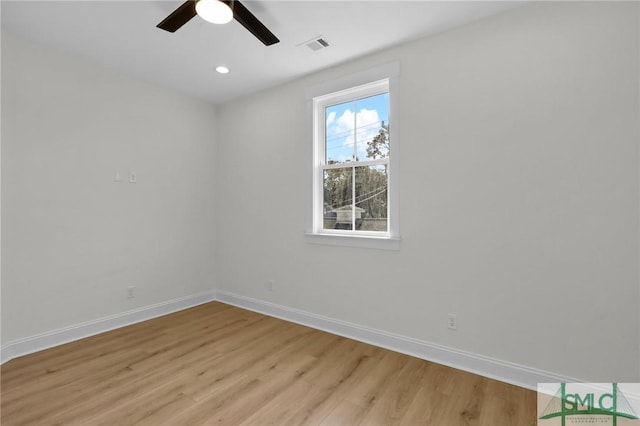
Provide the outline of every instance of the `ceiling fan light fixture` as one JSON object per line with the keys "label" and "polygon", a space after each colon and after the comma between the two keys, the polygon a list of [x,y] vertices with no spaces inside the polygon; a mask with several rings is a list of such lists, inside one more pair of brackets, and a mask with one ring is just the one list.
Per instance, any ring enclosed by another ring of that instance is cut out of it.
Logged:
{"label": "ceiling fan light fixture", "polygon": [[233,19],[233,11],[227,4],[219,0],[198,0],[195,6],[196,11],[198,15],[207,21],[216,24],[225,24],[229,22]]}

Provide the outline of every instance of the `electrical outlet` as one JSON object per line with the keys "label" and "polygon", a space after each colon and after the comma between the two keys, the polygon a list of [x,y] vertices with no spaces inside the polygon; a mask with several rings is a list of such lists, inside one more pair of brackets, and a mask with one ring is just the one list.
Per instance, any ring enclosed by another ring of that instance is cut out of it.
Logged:
{"label": "electrical outlet", "polygon": [[129,173],[129,182],[132,183],[136,183],[137,181],[137,175],[135,171],[131,170]]}
{"label": "electrical outlet", "polygon": [[131,286],[127,287],[127,298],[130,299],[135,298],[135,286]]}
{"label": "electrical outlet", "polygon": [[274,280],[269,280],[267,284],[267,288],[269,292],[273,292],[274,290]]}
{"label": "electrical outlet", "polygon": [[453,313],[449,313],[448,315],[447,322],[447,327],[448,329],[456,331],[457,329],[458,322],[457,319],[457,315]]}

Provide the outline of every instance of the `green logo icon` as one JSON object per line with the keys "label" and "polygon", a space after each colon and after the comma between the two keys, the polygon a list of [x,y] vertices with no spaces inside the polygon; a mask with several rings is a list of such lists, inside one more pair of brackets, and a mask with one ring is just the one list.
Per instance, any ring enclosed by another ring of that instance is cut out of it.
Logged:
{"label": "green logo icon", "polygon": [[566,426],[566,418],[572,416],[608,416],[612,418],[613,426],[617,426],[617,420],[619,417],[628,419],[637,420],[639,419],[633,409],[632,406],[624,395],[619,389],[617,383],[611,383],[611,393],[607,389],[603,392],[567,392],[566,383],[561,383],[558,390],[546,407],[539,419],[543,420],[560,417],[562,426]]}

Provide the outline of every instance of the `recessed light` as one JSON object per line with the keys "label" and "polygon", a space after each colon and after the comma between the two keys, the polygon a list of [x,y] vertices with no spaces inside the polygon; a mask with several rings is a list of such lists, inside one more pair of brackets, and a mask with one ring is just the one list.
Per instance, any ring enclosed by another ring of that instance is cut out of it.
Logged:
{"label": "recessed light", "polygon": [[225,66],[219,66],[215,68],[218,73],[225,74],[229,73],[229,69]]}

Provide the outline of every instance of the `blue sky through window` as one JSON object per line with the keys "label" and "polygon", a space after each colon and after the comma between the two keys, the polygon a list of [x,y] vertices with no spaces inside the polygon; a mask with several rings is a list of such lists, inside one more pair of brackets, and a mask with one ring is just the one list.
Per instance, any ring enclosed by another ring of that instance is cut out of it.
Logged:
{"label": "blue sky through window", "polygon": [[383,123],[388,126],[389,114],[389,96],[387,92],[377,95],[327,107],[325,111],[325,132],[326,162],[345,162],[352,161],[356,158],[363,160],[367,158],[366,153],[367,144],[379,131]]}

